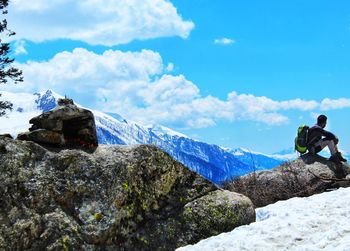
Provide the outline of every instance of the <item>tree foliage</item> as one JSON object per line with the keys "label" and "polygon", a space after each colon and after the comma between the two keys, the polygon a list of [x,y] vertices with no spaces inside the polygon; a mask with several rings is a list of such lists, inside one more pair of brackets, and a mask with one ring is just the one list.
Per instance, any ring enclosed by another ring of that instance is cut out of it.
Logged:
{"label": "tree foliage", "polygon": [[[16,33],[8,29],[7,25],[7,21],[4,17],[0,22],[0,84],[6,84],[10,79],[15,83],[23,81],[22,72],[18,69],[12,66],[13,61],[14,63],[14,58],[10,58],[8,55],[10,51],[10,44],[3,41],[3,37],[7,36],[10,37]],[[8,109],[12,110],[12,104],[7,101],[0,101],[0,116],[3,116]],[[7,8],[9,0],[0,0],[0,12],[3,17],[8,13]]]}

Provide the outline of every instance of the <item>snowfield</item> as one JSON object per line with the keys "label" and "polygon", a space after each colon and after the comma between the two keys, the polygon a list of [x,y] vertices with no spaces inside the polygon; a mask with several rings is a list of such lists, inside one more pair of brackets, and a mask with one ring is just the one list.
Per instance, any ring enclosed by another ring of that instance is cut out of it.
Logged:
{"label": "snowfield", "polygon": [[226,251],[233,250],[242,251],[246,250],[253,251],[289,250],[308,251],[324,250],[327,251],[350,251],[350,188],[341,188],[335,191],[320,194],[305,198],[293,198],[286,201],[280,201],[262,208],[256,208],[257,222],[244,226],[235,229],[231,232],[218,235],[201,241],[195,245],[191,245],[177,249],[177,251]]}

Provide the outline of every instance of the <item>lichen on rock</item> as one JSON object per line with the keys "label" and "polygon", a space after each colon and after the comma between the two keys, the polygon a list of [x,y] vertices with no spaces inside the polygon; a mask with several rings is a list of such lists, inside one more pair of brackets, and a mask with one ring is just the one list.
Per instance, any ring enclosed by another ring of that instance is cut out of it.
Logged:
{"label": "lichen on rock", "polygon": [[[93,152],[88,152],[77,149],[62,149],[58,151],[51,151],[33,142],[15,140],[0,136],[0,143],[6,150],[0,156],[0,250],[173,250],[177,247],[193,243],[223,231],[228,231],[242,224],[247,224],[255,220],[255,214],[252,203],[246,197],[222,190],[199,175],[189,170],[164,152],[152,145],[124,146],[101,145]],[[190,207],[192,214],[188,212]]]}
{"label": "lichen on rock", "polygon": [[[183,215],[187,222],[191,222],[190,226],[191,232],[199,234],[208,233],[208,235],[214,235],[232,230],[232,226],[239,226],[249,224],[255,220],[254,215],[255,217],[254,209],[250,200],[246,197],[240,194],[234,193],[233,192],[216,190],[196,200],[185,205]],[[212,227],[215,221],[216,226]]]}

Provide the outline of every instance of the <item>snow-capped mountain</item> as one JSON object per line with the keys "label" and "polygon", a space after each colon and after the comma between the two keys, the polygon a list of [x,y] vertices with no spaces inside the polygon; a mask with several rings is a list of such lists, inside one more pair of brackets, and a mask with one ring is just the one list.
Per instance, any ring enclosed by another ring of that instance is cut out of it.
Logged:
{"label": "snow-capped mountain", "polygon": [[269,156],[269,155],[264,154],[256,152],[252,152],[251,150],[242,148],[238,148],[236,149],[228,151],[231,153],[238,159],[243,163],[249,166],[254,170],[264,170],[273,168],[281,164],[287,160],[287,158],[282,158],[281,154],[281,158]]}
{"label": "snow-capped mountain", "polygon": [[296,152],[294,148],[295,147],[292,147],[287,149],[271,154],[272,155],[267,155],[273,158],[284,160],[293,160],[299,157],[299,153]]}
{"label": "snow-capped mountain", "polygon": [[[128,120],[117,114],[107,113],[91,110],[94,114],[96,123],[98,139],[100,144],[121,144],[125,145],[136,144],[154,144],[161,148],[189,168],[199,173],[210,180],[218,184],[227,179],[245,174],[256,170],[269,169],[282,163],[284,161],[263,154],[250,152],[242,149],[230,150],[225,149],[218,146],[197,141],[163,126],[159,125],[144,126]],[[11,133],[14,137],[20,132],[26,131],[30,126],[28,122],[31,118],[51,109],[55,107],[57,103],[57,99],[63,97],[49,90],[49,91],[32,94],[2,92],[2,98],[13,103],[13,111],[5,117],[0,117],[0,133]]]}

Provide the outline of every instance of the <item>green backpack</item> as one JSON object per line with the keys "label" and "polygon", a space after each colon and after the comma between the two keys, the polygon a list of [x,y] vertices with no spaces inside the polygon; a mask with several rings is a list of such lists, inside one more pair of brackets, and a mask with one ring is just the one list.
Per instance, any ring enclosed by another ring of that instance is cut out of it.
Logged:
{"label": "green backpack", "polygon": [[302,126],[299,126],[296,138],[295,139],[295,150],[302,154],[306,153],[307,149],[308,133],[308,131],[309,127],[305,125],[300,125]]}

